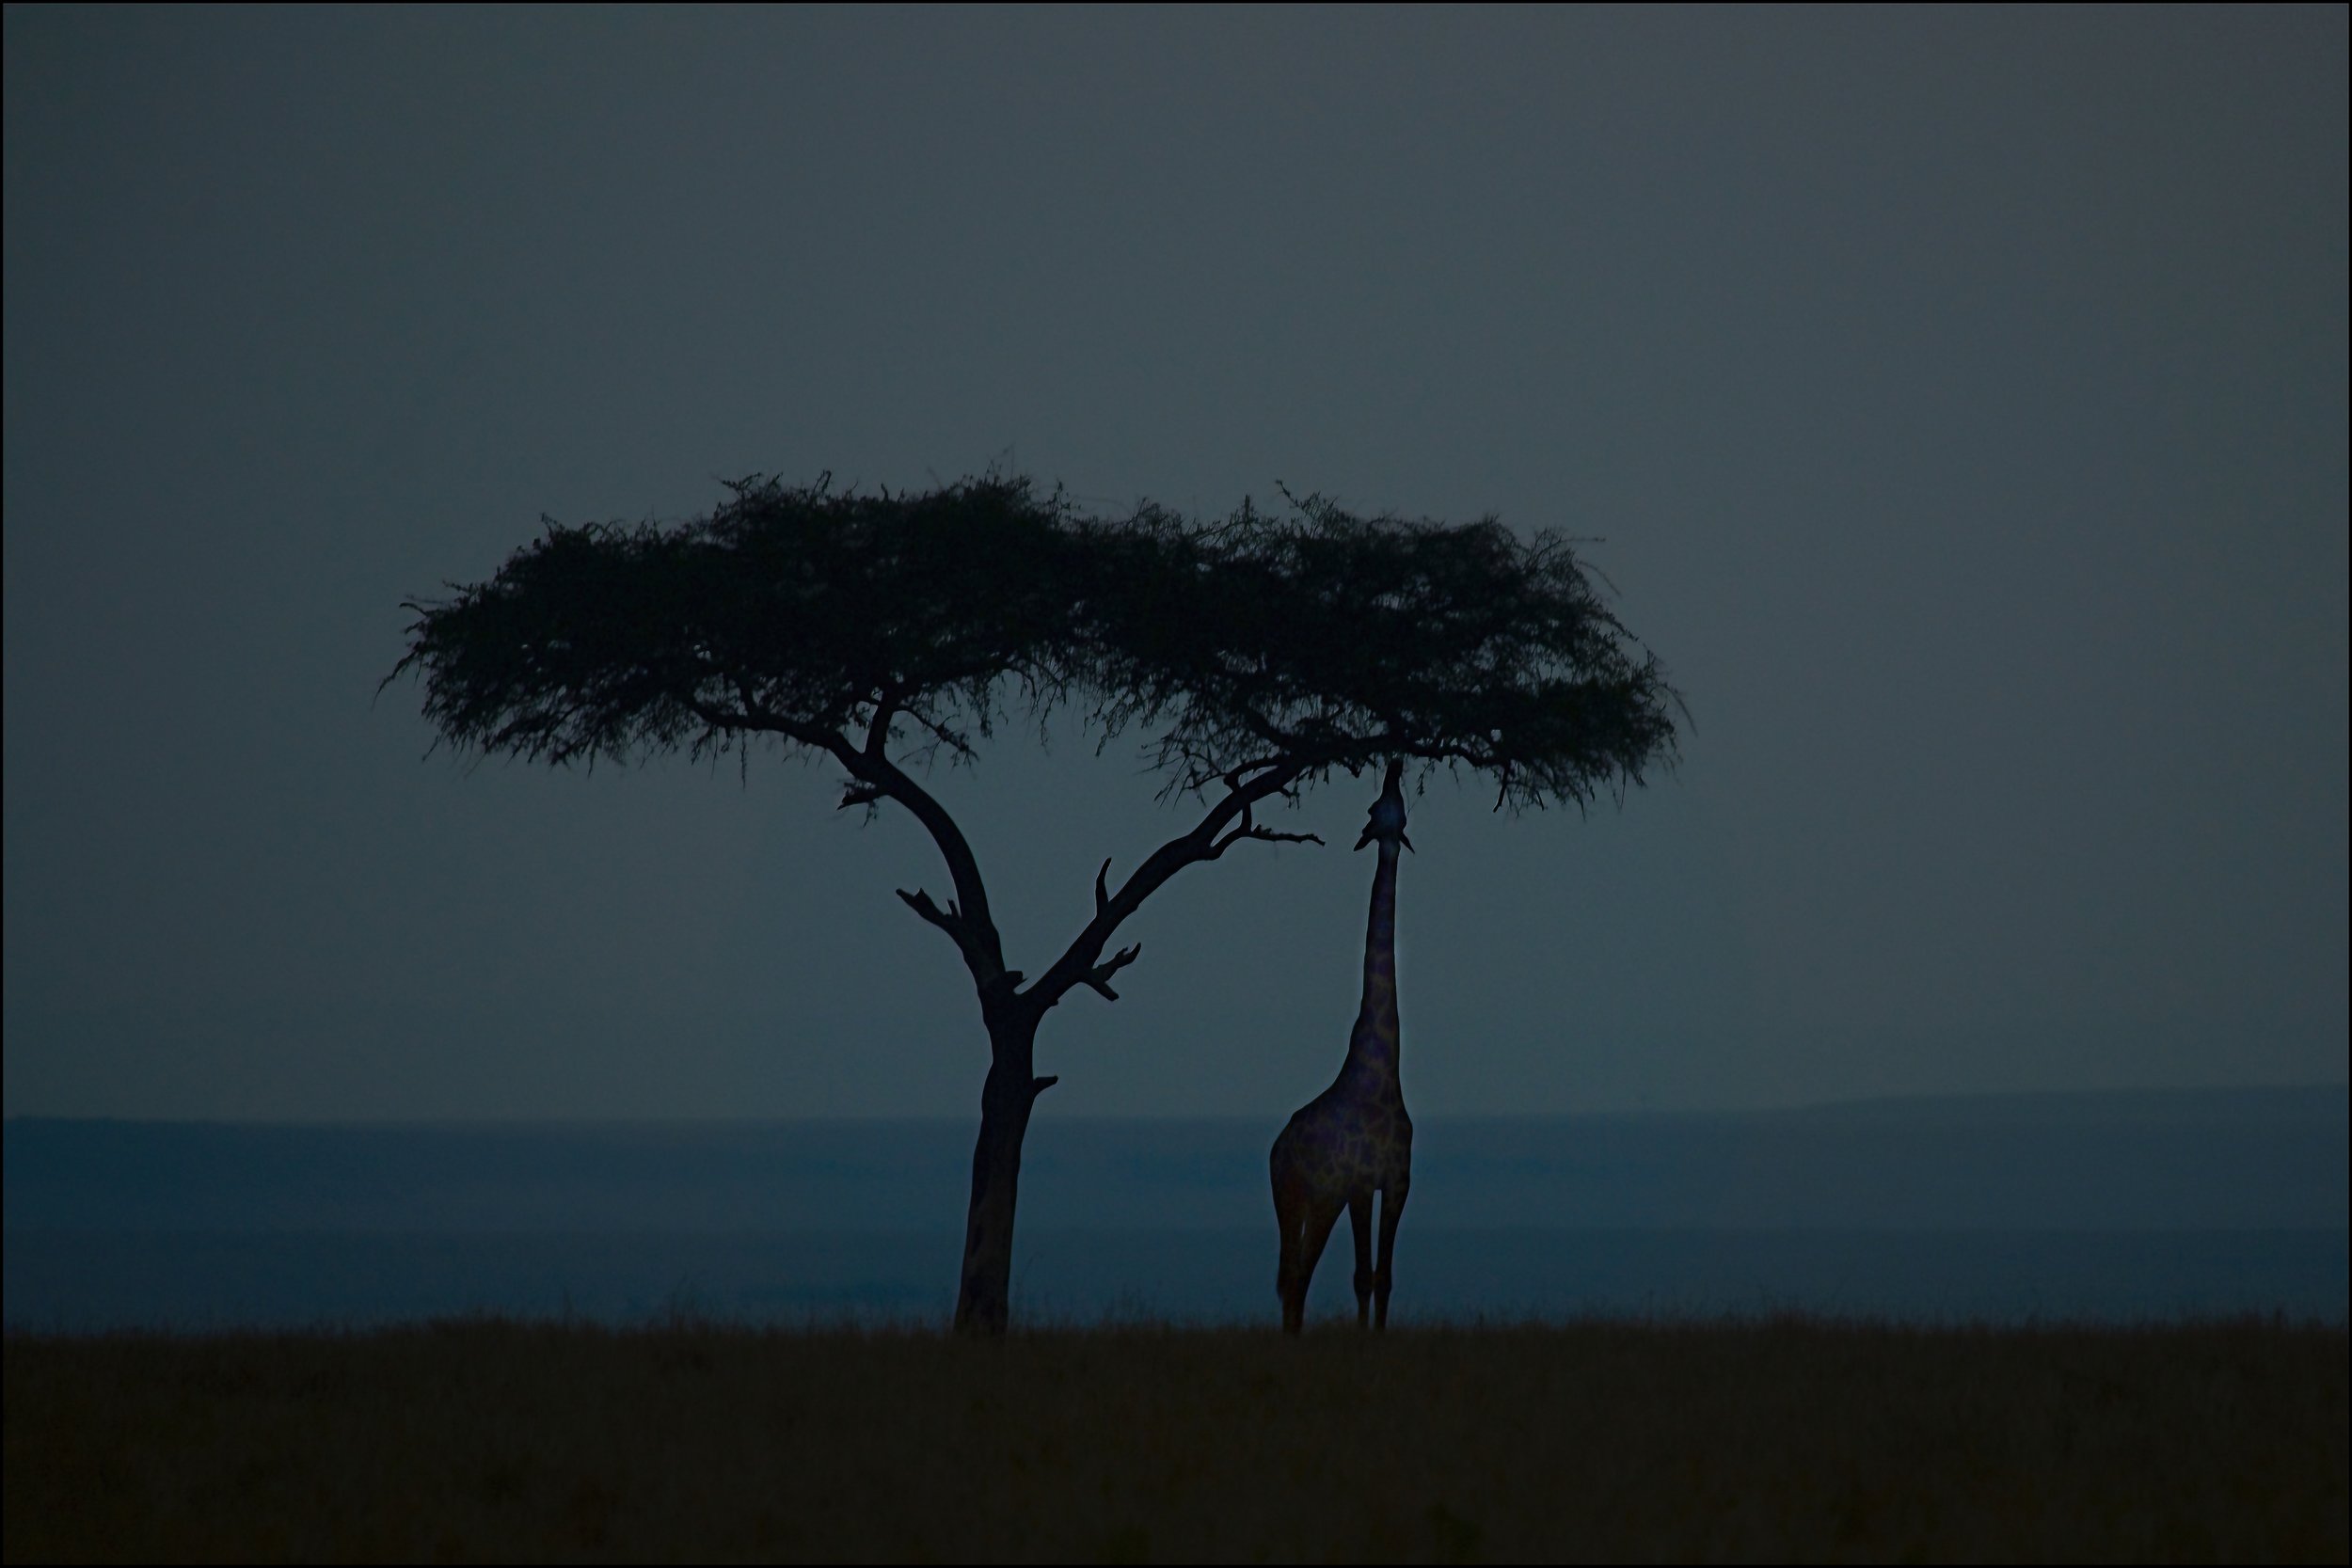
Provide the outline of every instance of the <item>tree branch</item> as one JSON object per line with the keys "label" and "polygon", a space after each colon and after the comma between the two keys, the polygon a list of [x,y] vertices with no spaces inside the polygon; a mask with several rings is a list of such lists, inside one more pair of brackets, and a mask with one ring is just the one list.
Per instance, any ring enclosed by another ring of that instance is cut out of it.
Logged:
{"label": "tree branch", "polygon": [[1245,838],[1271,842],[1312,842],[1321,845],[1325,842],[1313,833],[1284,833],[1253,823],[1251,804],[1244,802],[1239,825],[1223,838],[1216,842],[1203,859],[1220,858],[1222,853],[1234,843]]}
{"label": "tree branch", "polygon": [[912,894],[900,888],[895,892],[917,915],[944,930],[961,947],[965,941],[961,922],[952,898],[946,911],[942,911],[926,891],[918,890]]}
{"label": "tree branch", "polygon": [[739,691],[745,706],[739,710],[729,710],[696,697],[682,698],[683,705],[711,729],[774,733],[799,743],[837,755],[847,748],[847,741],[837,735],[780,716],[757,705],[746,689]]}
{"label": "tree branch", "polygon": [[901,689],[894,685],[884,685],[875,697],[863,750],[867,756],[883,758],[889,736],[892,720],[903,696]]}
{"label": "tree branch", "polygon": [[1018,987],[1024,978],[1023,971],[1005,969],[998,955],[997,935],[993,928],[974,923],[951,898],[943,912],[925,890],[910,893],[900,888],[895,892],[917,915],[946,932],[958,946],[984,996],[992,990],[1006,990]]}
{"label": "tree branch", "polygon": [[969,845],[948,813],[911,777],[872,746],[857,747],[842,735],[804,724],[759,706],[745,682],[736,682],[744,708],[734,712],[694,698],[686,699],[687,707],[713,728],[768,731],[829,753],[852,776],[841,804],[873,803],[885,797],[906,807],[930,834],[947,864],[957,894],[944,917],[927,895],[899,895],[918,913],[954,937],[977,987],[985,993],[1020,979],[1004,966],[1000,936],[993,926],[979,869]]}
{"label": "tree branch", "polygon": [[968,739],[944,724],[919,712],[909,708],[907,716],[932,735],[936,744],[944,744],[956,753],[966,758],[975,757],[977,753]]}
{"label": "tree branch", "polygon": [[[1024,997],[1040,1014],[1054,1006],[1073,987],[1084,984],[1116,1000],[1104,980],[1137,956],[1140,944],[1122,951],[1105,964],[1100,958],[1116,929],[1156,890],[1184,866],[1218,857],[1237,836],[1274,837],[1271,830],[1257,829],[1248,815],[1253,803],[1286,790],[1306,769],[1307,765],[1290,757],[1263,765],[1259,776],[1236,787],[1212,807],[1193,829],[1157,847],[1114,895],[1106,889],[1107,859],[1097,875],[1095,915]],[[1239,818],[1243,824],[1231,834],[1224,832]],[[1312,835],[1279,835],[1300,840]]]}
{"label": "tree branch", "polygon": [[1249,760],[1234,765],[1219,775],[1230,790],[1238,791],[1242,786],[1242,775],[1279,765],[1288,759],[1279,754],[1272,756]]}
{"label": "tree branch", "polygon": [[[885,758],[861,758],[851,770],[908,809],[932,836],[948,866],[961,910],[961,916],[987,944],[986,956],[995,971],[1002,971],[1001,948],[990,914],[986,893],[972,848],[946,809],[909,775]],[[987,983],[994,974],[975,976]]]}
{"label": "tree branch", "polygon": [[1080,981],[1097,991],[1108,1000],[1117,1001],[1119,997],[1106,981],[1119,970],[1135,961],[1140,953],[1140,943],[1136,942],[1120,951],[1110,959],[1085,971],[1079,977]]}

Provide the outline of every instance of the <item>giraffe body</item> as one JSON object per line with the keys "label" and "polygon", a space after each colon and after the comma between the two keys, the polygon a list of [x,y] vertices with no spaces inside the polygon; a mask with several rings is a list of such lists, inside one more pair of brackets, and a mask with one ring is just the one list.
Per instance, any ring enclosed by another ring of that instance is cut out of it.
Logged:
{"label": "giraffe body", "polygon": [[[1295,1114],[1272,1148],[1270,1168],[1280,1244],[1278,1282],[1286,1333],[1301,1330],[1308,1285],[1342,1209],[1349,1212],[1356,1254],[1355,1286],[1360,1324],[1385,1328],[1396,1229],[1410,1184],[1411,1123],[1405,1107],[1398,1070],[1401,1046],[1394,977],[1394,889],[1400,848],[1409,848],[1398,763],[1393,760],[1357,848],[1376,843],[1378,857],[1368,922],[1363,996],[1343,1067],[1332,1085]],[[1380,1200],[1377,1266],[1371,1243],[1375,1194]]]}

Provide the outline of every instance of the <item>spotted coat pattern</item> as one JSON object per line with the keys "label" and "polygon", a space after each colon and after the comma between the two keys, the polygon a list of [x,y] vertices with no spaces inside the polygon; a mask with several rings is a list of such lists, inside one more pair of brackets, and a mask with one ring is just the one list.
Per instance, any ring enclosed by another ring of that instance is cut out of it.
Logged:
{"label": "spotted coat pattern", "polygon": [[[1395,1232],[1409,1190],[1412,1126],[1405,1107],[1399,1076],[1400,1038],[1394,975],[1394,895],[1400,848],[1408,848],[1399,762],[1391,762],[1357,848],[1376,843],[1378,861],[1370,903],[1362,997],[1343,1066],[1332,1085],[1295,1114],[1272,1148],[1270,1168],[1280,1245],[1277,1282],[1286,1333],[1300,1332],[1309,1283],[1340,1212],[1349,1212],[1356,1253],[1355,1289],[1360,1323],[1385,1328]],[[1381,1194],[1377,1267],[1371,1253],[1373,1197]]]}

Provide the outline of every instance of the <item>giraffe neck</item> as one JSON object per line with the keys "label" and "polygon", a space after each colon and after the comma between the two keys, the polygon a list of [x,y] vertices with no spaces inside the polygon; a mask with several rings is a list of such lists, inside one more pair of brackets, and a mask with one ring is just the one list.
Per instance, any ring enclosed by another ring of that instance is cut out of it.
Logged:
{"label": "giraffe neck", "polygon": [[1378,863],[1370,902],[1362,995],[1358,1018],[1349,1043],[1346,1070],[1370,1073],[1378,1080],[1391,1085],[1397,1081],[1401,1044],[1396,1000],[1394,960],[1394,914],[1395,884],[1400,850],[1396,840],[1383,838],[1377,845]]}

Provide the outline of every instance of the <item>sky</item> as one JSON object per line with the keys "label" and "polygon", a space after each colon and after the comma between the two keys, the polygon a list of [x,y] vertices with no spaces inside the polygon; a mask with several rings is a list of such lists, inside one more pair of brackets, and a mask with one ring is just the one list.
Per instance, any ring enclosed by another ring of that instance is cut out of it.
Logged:
{"label": "sky", "polygon": [[[1491,789],[1438,780],[1414,801],[1397,917],[1406,1093],[1416,1114],[1764,1108],[1882,1095],[2344,1083],[2347,1075],[2347,13],[2344,8],[1910,9],[137,9],[9,7],[5,34],[5,1108],[8,1115],[331,1120],[973,1116],[987,1049],[962,965],[892,890],[948,887],[930,841],[903,815],[836,813],[834,772],[787,757],[566,772],[435,752],[414,683],[374,689],[405,648],[403,599],[488,577],[541,521],[689,519],[751,471],[898,489],[1009,464],[1107,514],[1147,499],[1199,515],[1317,489],[1354,508],[1570,532],[1690,703],[1680,768],[1589,814],[1493,815]],[[1144,946],[1113,1003],[1073,992],[1040,1035],[1041,1116],[1285,1115],[1330,1081],[1354,1016],[1371,856],[1347,853],[1376,782],[1339,778],[1275,824],[1330,845],[1250,845],[1180,875],[1120,935]],[[933,787],[976,845],[1014,966],[1040,973],[1088,917],[1095,865],[1124,871],[1188,824],[1123,737],[1102,751],[1065,722],[1048,752],[1012,727]]]}

